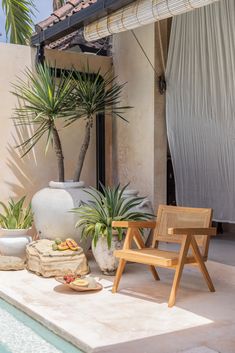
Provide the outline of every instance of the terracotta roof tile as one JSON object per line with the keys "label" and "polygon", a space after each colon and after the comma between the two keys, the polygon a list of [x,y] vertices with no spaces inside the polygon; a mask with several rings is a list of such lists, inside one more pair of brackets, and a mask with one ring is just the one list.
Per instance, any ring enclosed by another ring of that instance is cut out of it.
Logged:
{"label": "terracotta roof tile", "polygon": [[[86,43],[83,33],[83,29],[79,29],[45,46],[51,49],[65,50],[80,45],[84,46],[89,49],[90,48],[94,50],[99,54],[102,50],[107,52],[110,48],[110,44],[109,40],[101,40],[94,43]],[[37,32],[41,32],[51,27],[55,24],[70,16],[91,6],[99,0],[68,0],[65,5],[60,8],[52,13],[51,16],[37,24],[35,28]]]}
{"label": "terracotta roof tile", "polygon": [[35,26],[36,32],[39,32],[46,29],[50,27],[59,21],[60,21],[66,18],[66,17],[78,12],[90,6],[98,1],[99,0],[70,0],[66,2],[66,4],[59,9],[53,12],[50,17],[42,21]]}

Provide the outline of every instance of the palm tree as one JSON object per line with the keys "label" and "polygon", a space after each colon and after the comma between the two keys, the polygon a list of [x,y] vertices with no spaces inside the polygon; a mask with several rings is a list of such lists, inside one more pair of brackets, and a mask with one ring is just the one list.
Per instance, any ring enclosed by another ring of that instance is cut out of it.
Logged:
{"label": "palm tree", "polygon": [[84,119],[86,123],[84,137],[78,158],[78,160],[74,176],[74,181],[79,181],[85,158],[90,142],[91,131],[94,122],[94,118],[100,114],[110,115],[115,118],[120,118],[125,121],[127,121],[123,116],[124,111],[132,107],[126,106],[119,106],[123,88],[125,84],[120,84],[116,82],[116,77],[113,77],[111,70],[102,76],[100,70],[95,73],[91,73],[88,66],[83,72],[75,72],[73,76],[75,88],[74,93],[74,97],[73,99],[77,107],[77,115],[74,117],[70,117],[67,119],[68,125],[79,119]]}
{"label": "palm tree", "polygon": [[4,12],[6,16],[6,21],[5,26],[7,38],[10,35],[9,39],[10,43],[19,44],[28,44],[30,37],[32,33],[33,20],[32,19],[35,8],[33,0],[2,0],[2,7]]}
{"label": "palm tree", "polygon": [[[5,26],[6,34],[9,39],[10,43],[27,45],[32,34],[33,30],[33,20],[35,9],[36,11],[35,4],[35,0],[2,0],[2,7],[4,12],[6,16],[6,22]],[[65,0],[53,0],[53,12],[65,4]]]}
{"label": "palm tree", "polygon": [[43,65],[39,64],[35,71],[27,68],[25,75],[25,79],[19,79],[17,83],[12,86],[16,89],[13,94],[17,96],[20,102],[19,106],[15,111],[16,113],[14,119],[17,126],[33,126],[34,130],[33,134],[21,144],[18,147],[23,149],[23,157],[30,151],[45,134],[47,136],[46,140],[45,153],[52,144],[57,158],[58,167],[59,181],[64,183],[64,156],[59,133],[57,127],[57,121],[62,118],[73,119],[76,115],[75,106],[75,102],[71,99],[71,95],[74,89],[74,84],[71,75],[66,75],[62,73],[59,82],[58,81],[56,69],[52,69],[46,64]]}

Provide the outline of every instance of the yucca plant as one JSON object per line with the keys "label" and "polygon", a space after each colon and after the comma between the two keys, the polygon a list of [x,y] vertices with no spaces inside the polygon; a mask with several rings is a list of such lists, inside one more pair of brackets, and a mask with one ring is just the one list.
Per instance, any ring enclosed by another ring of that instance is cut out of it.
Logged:
{"label": "yucca plant", "polygon": [[120,104],[123,88],[125,84],[119,84],[111,71],[107,71],[104,75],[101,75],[101,71],[99,69],[96,73],[91,72],[88,65],[82,72],[74,71],[74,85],[75,87],[73,95],[73,99],[76,104],[77,110],[76,116],[69,117],[67,120],[67,126],[78,119],[84,119],[86,123],[84,137],[80,151],[74,176],[74,181],[79,181],[87,151],[89,147],[91,132],[94,122],[94,118],[101,113],[106,115],[106,118],[109,115],[114,118],[120,118],[125,121],[124,114],[126,110],[132,108],[129,106],[121,106]]}
{"label": "yucca plant", "polygon": [[56,69],[52,69],[46,64],[43,66],[39,64],[34,71],[27,68],[24,79],[19,79],[17,83],[13,85],[15,89],[14,93],[19,99],[20,104],[15,111],[15,125],[34,126],[35,128],[34,134],[17,147],[22,148],[24,157],[31,150],[44,135],[47,135],[46,152],[51,143],[53,146],[58,160],[59,181],[64,182],[64,160],[63,151],[60,138],[57,127],[57,123],[58,119],[63,119],[66,127],[74,123],[79,119],[84,119],[86,123],[84,137],[80,151],[74,175],[74,182],[79,181],[87,151],[90,143],[91,130],[93,126],[94,118],[101,113],[109,114],[113,117],[120,118],[126,121],[123,114],[130,106],[120,106],[120,101],[123,88],[125,84],[118,84],[110,71],[105,74],[101,77],[101,72],[91,73],[88,66],[85,70],[86,72],[82,73],[72,70],[69,75],[62,72],[59,81],[56,74]]}
{"label": "yucca plant", "polygon": [[60,183],[64,181],[64,160],[63,151],[57,125],[58,119],[72,119],[76,117],[75,101],[70,97],[74,89],[74,82],[71,77],[72,73],[69,76],[62,73],[59,79],[57,77],[57,69],[51,69],[47,64],[43,65],[39,64],[35,70],[28,69],[26,70],[24,79],[18,79],[17,83],[13,85],[15,91],[13,92],[19,99],[19,105],[15,112],[14,121],[17,126],[33,126],[34,130],[33,134],[21,144],[17,147],[23,150],[22,157],[31,151],[31,150],[45,134],[46,138],[45,153],[52,144],[57,158],[59,179]]}
{"label": "yucca plant", "polygon": [[3,213],[0,213],[0,225],[2,228],[9,229],[28,229],[32,226],[33,220],[33,216],[31,208],[31,204],[30,203],[27,207],[23,207],[25,200],[25,196],[18,201],[17,202],[12,199],[9,200],[8,205],[0,201],[0,205],[3,210]]}
{"label": "yucca plant", "polygon": [[92,237],[95,247],[100,236],[106,237],[109,249],[111,246],[113,231],[117,232],[119,240],[122,240],[124,233],[123,228],[112,228],[112,221],[138,221],[152,219],[155,215],[134,210],[145,199],[142,197],[135,197],[128,199],[123,195],[128,185],[121,188],[120,185],[113,187],[104,187],[102,184],[102,193],[94,188],[90,188],[90,191],[85,191],[90,195],[91,199],[88,203],[83,203],[80,207],[73,210],[79,217],[79,220],[76,226],[82,228],[82,238]]}

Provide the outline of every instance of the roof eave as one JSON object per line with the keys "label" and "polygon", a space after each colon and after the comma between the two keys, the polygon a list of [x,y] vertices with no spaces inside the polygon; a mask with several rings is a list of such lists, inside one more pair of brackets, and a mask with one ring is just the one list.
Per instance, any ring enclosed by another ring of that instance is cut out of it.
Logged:
{"label": "roof eave", "polygon": [[63,37],[84,26],[84,25],[92,22],[107,15],[108,13],[113,12],[134,1],[135,0],[98,0],[97,2],[79,12],[72,14],[74,15],[69,16],[48,28],[40,32],[33,35],[31,39],[31,46],[38,46],[44,44],[48,44],[57,40]]}

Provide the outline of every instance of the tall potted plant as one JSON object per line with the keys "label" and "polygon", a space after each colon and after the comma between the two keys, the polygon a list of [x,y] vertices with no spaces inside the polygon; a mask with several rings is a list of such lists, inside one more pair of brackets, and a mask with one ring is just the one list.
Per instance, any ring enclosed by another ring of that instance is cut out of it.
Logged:
{"label": "tall potted plant", "polygon": [[[90,135],[94,118],[99,113],[109,114],[113,117],[118,117],[124,119],[123,112],[130,107],[121,107],[119,103],[121,96],[123,85],[118,84],[110,72],[101,77],[100,70],[95,73],[90,73],[87,67],[86,73],[72,72],[68,75],[62,74],[59,81],[56,74],[56,69],[52,70],[48,65],[38,65],[35,71],[27,69],[26,80],[20,80],[15,86],[15,95],[20,99],[20,104],[16,110],[15,119],[17,125],[30,125],[35,128],[34,133],[17,147],[23,148],[23,156],[29,152],[45,134],[47,136],[45,150],[47,151],[50,145],[53,146],[58,163],[58,181],[49,182],[49,187],[41,190],[35,194],[32,200],[32,205],[36,227],[41,237],[53,239],[57,237],[64,239],[69,235],[73,237],[79,242],[81,233],[79,229],[75,230],[76,219],[74,215],[68,212],[72,208],[77,207],[81,201],[87,201],[88,196],[84,191],[84,183],[79,180],[90,141]],[[67,182],[64,176],[64,161],[63,148],[57,126],[59,120],[63,120],[65,128],[79,119],[84,119],[86,123],[84,138],[80,151],[73,181]]]}

